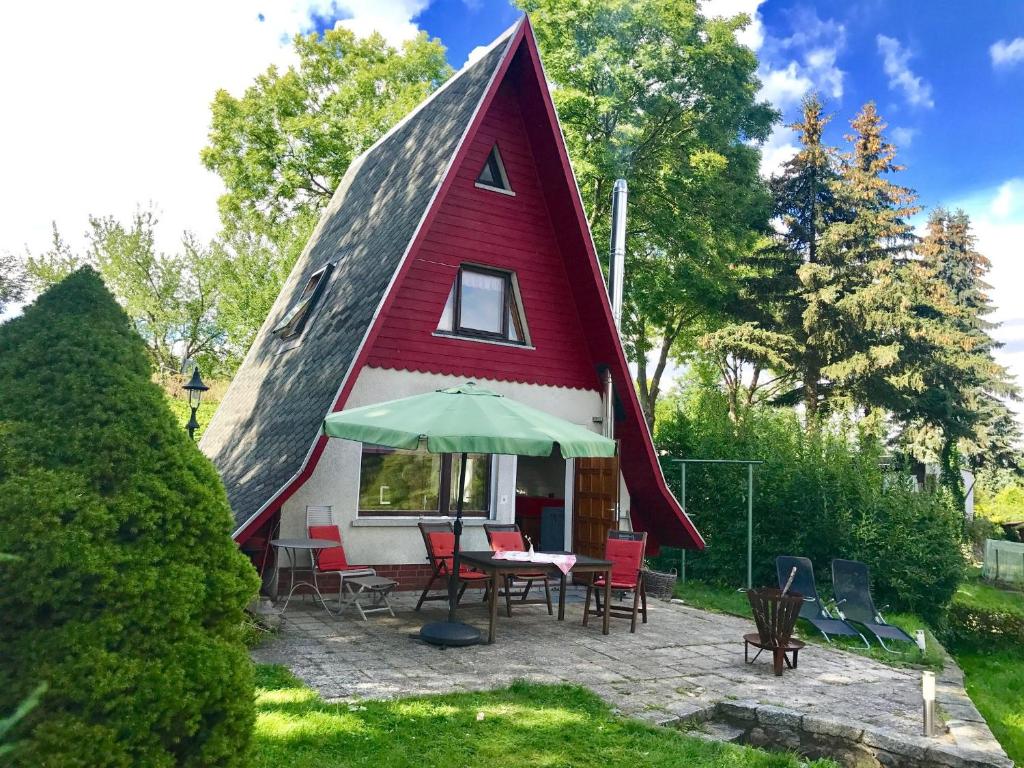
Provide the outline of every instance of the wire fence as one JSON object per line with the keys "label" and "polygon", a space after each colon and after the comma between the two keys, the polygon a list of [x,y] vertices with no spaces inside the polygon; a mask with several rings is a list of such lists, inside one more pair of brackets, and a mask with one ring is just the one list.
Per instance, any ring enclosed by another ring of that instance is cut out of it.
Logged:
{"label": "wire fence", "polygon": [[983,568],[984,579],[1015,584],[1024,585],[1024,543],[986,539],[985,554]]}

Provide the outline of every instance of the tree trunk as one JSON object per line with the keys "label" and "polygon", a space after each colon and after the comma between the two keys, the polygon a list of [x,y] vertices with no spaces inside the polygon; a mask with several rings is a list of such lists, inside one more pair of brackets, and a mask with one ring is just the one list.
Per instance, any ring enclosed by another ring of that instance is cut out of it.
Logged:
{"label": "tree trunk", "polygon": [[959,467],[956,460],[955,441],[945,437],[943,443],[940,458],[941,482],[953,496],[954,501],[961,513],[965,514],[965,505],[966,499]]}

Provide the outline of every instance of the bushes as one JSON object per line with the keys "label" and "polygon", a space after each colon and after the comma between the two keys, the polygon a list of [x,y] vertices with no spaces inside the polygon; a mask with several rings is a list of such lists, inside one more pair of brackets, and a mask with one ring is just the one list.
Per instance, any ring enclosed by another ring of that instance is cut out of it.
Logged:
{"label": "bushes", "polygon": [[[955,591],[963,570],[959,517],[944,493],[914,493],[902,479],[881,470],[882,448],[869,434],[838,428],[804,431],[792,410],[772,409],[750,411],[738,425],[730,420],[720,392],[695,386],[678,398],[662,402],[656,437],[658,447],[673,457],[759,459],[766,462],[755,469],[754,526],[754,584],[775,583],[774,558],[780,554],[805,555],[816,564],[820,590],[831,584],[830,561],[837,557],[863,560],[872,568],[875,599],[934,619]],[[690,465],[687,470],[687,509],[707,541],[707,550],[687,558],[693,577],[733,586],[744,583],[746,567],[746,468],[734,466]],[[680,482],[678,465],[665,462],[666,477],[677,490]]]}
{"label": "bushes", "polygon": [[243,764],[253,717],[251,666],[240,639],[244,607],[257,588],[255,574],[230,540],[231,516],[216,472],[176,424],[159,388],[152,383],[144,346],[96,274],[86,268],[48,291],[23,316],[0,326],[0,541],[3,549],[21,555],[20,561],[0,563],[4,588],[0,594],[0,712],[8,712],[41,681],[49,684],[40,706],[18,727],[15,765],[74,766],[214,766]]}
{"label": "bushes", "polygon": [[1019,649],[1024,648],[1024,593],[1002,590],[976,580],[972,580],[962,585],[950,604],[941,626],[944,643],[955,649],[982,650]]}

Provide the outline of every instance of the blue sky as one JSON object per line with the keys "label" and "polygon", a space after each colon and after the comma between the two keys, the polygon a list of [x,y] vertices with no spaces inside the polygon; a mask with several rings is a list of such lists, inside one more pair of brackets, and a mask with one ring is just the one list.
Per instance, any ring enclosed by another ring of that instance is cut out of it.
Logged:
{"label": "blue sky", "polygon": [[[0,251],[45,250],[53,221],[72,244],[81,245],[89,214],[128,217],[137,206],[152,203],[161,214],[160,246],[173,249],[185,229],[205,240],[215,235],[219,224],[216,203],[222,185],[198,160],[209,126],[209,103],[218,87],[238,94],[271,63],[284,67],[295,60],[288,42],[293,35],[340,24],[362,35],[378,29],[396,46],[422,30],[444,41],[453,67],[462,67],[473,48],[487,45],[519,16],[507,0],[180,0],[175,4],[112,0],[98,4],[58,0],[50,3],[0,3],[0,72],[21,74],[0,78],[0,102],[13,108],[21,119],[0,121],[2,163]],[[963,206],[974,219],[980,247],[994,262],[990,277],[1004,348],[999,357],[1024,381],[1024,304],[1018,296],[1024,272],[1024,0],[845,0],[700,0],[707,15],[750,14],[753,23],[738,37],[758,53],[763,95],[793,120],[805,92],[819,90],[836,116],[828,137],[838,143],[860,104],[875,99],[908,168],[901,181],[918,190],[923,205]],[[768,173],[795,150],[793,135],[781,125],[763,149],[763,170]],[[47,29],[46,47],[31,31]]]}
{"label": "blue sky", "polygon": [[[1019,0],[975,0],[970,3],[936,2],[812,2],[788,0],[762,2],[728,2],[711,6],[742,10],[755,8],[765,39],[758,51],[765,65],[783,71],[792,60],[823,94],[835,118],[828,138],[840,144],[851,117],[862,104],[873,99],[895,133],[902,161],[907,165],[904,181],[918,190],[925,205],[952,203],[1005,181],[1009,170],[1024,174],[1024,156],[1019,149],[1024,133],[1024,45],[1017,65],[993,67],[990,45],[1024,36],[1024,3]],[[449,62],[461,67],[471,49],[488,42],[519,17],[507,0],[435,0],[413,20],[431,35],[440,38],[448,48]],[[834,70],[840,72],[840,86],[804,63],[804,56],[816,50],[835,50]],[[902,67],[921,82],[909,87],[889,83],[900,76],[885,73],[886,50],[894,67]],[[794,99],[778,99],[787,121],[798,113]],[[880,34],[896,43],[879,42]]]}

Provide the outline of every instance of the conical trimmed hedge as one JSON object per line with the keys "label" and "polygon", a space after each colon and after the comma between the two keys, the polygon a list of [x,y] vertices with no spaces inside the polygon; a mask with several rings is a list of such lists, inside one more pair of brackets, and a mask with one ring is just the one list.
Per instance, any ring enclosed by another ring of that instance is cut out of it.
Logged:
{"label": "conical trimmed hedge", "polygon": [[243,609],[257,589],[257,576],[230,538],[232,522],[226,497],[216,472],[175,421],[152,377],[143,343],[94,270],[84,268],[48,291],[19,317],[0,326],[0,550],[19,556],[17,561],[0,563],[0,713],[8,712],[42,680],[50,684],[42,703],[14,735],[22,740],[13,763],[26,766],[243,766],[254,717],[251,665],[240,638]]}

